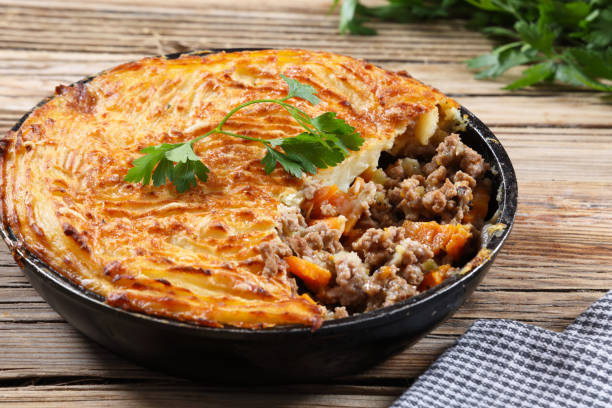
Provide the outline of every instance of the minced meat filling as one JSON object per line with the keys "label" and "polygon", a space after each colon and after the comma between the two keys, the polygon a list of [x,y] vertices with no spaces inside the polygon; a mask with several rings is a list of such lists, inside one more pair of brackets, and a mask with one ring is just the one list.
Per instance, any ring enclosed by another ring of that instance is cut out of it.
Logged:
{"label": "minced meat filling", "polygon": [[[453,134],[446,137],[428,157],[399,158],[384,168],[366,171],[346,193],[333,188],[309,184],[304,191],[304,202],[301,208],[280,205],[278,227],[280,239],[262,244],[260,249],[264,262],[264,275],[293,274],[307,286],[300,286],[297,291],[308,290],[315,300],[329,308],[329,318],[338,318],[391,305],[415,295],[439,283],[456,272],[460,262],[475,251],[475,242],[485,214],[474,209],[476,187],[490,186],[490,182],[484,178],[489,166],[477,152],[462,143],[458,135]],[[312,265],[312,275],[301,276],[302,271],[290,270],[286,257],[298,257]],[[488,199],[490,191],[479,195],[478,200]]]}

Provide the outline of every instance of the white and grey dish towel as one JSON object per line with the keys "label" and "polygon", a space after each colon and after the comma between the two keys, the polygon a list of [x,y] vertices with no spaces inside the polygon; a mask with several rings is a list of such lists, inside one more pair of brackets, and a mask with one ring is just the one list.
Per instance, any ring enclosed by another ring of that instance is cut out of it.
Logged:
{"label": "white and grey dish towel", "polygon": [[612,290],[581,315],[562,334],[510,320],[477,320],[452,348],[449,348],[390,408],[442,408],[463,407],[478,408],[517,407],[579,407],[612,408]]}

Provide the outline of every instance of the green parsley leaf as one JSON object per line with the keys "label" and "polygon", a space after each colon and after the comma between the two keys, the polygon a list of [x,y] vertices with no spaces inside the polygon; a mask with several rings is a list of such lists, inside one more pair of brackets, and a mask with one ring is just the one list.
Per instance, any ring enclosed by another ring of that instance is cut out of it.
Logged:
{"label": "green parsley leaf", "polygon": [[507,49],[499,53],[493,52],[496,57],[495,62],[488,68],[475,75],[475,77],[479,79],[484,78],[496,78],[512,67],[524,64],[532,59],[528,55],[517,50],[511,49]]}
{"label": "green parsley leaf", "polygon": [[369,36],[376,35],[377,31],[375,29],[362,25],[368,20],[356,17],[352,21],[348,22],[346,26],[350,33],[357,35]]}
{"label": "green parsley leaf", "polygon": [[183,192],[197,185],[196,176],[203,182],[207,181],[209,170],[201,161],[200,157],[193,151],[192,144],[188,142],[178,145],[173,149],[166,152],[165,156],[168,161],[177,163],[172,172],[173,180],[178,192]]}
{"label": "green parsley leaf", "polygon": [[327,112],[311,120],[312,123],[320,134],[330,134],[338,137],[346,148],[352,150],[359,150],[359,149],[363,143],[363,139],[356,130],[342,119],[337,118],[336,113],[332,112]]}
{"label": "green parsley leaf", "polygon": [[287,96],[287,99],[294,97],[298,97],[306,100],[313,105],[317,105],[321,100],[316,96],[315,96],[317,92],[315,88],[310,85],[301,83],[296,80],[287,77],[281,74],[281,78],[288,84],[289,88],[289,92]]}
{"label": "green parsley leaf", "polygon": [[571,48],[566,51],[566,57],[571,59],[575,64],[580,66],[584,72],[593,77],[612,79],[612,49],[608,49],[600,52],[591,49]]}
{"label": "green parsley leaf", "polygon": [[165,157],[169,160],[175,162],[181,162],[183,163],[191,160],[198,161],[200,160],[193,150],[193,149],[190,143],[183,143],[178,145],[174,149],[170,150],[165,153]]}
{"label": "green parsley leaf", "polygon": [[174,177],[174,164],[170,161],[166,159],[162,159],[157,166],[152,176],[154,186],[158,187],[159,186],[166,184],[167,181],[172,182]]}
{"label": "green parsley leaf", "polygon": [[612,45],[612,7],[608,4],[607,8],[600,11],[590,25],[590,32],[586,34],[585,39],[589,44],[592,49],[605,49]]}
{"label": "green parsley leaf", "polygon": [[552,13],[555,20],[561,25],[565,27],[571,28],[579,25],[581,21],[585,19],[591,13],[591,4],[581,1],[571,1],[571,2],[559,5],[550,3]]}
{"label": "green parsley leaf", "polygon": [[552,52],[553,42],[558,32],[550,29],[548,25],[542,23],[541,21],[537,23],[528,23],[524,21],[518,21],[515,25],[515,29],[519,34],[524,43],[529,45],[535,49],[548,55]]}
{"label": "green parsley leaf", "polygon": [[481,9],[489,11],[507,11],[507,9],[505,5],[497,1],[487,0],[465,0],[469,3]]}
{"label": "green parsley leaf", "polygon": [[516,40],[520,39],[520,37],[514,30],[503,27],[498,27],[494,26],[492,27],[486,27],[481,30],[483,33],[489,35],[489,36],[506,37]]}
{"label": "green parsley leaf", "polygon": [[355,11],[358,1],[356,0],[343,0],[341,8],[341,14],[339,26],[340,32],[344,34],[349,31],[353,34],[359,34],[359,27],[361,26],[361,22],[355,18]]}
{"label": "green parsley leaf", "polygon": [[604,84],[598,81],[572,62],[567,60],[565,64],[560,64],[557,68],[555,76],[558,80],[578,86],[586,86],[601,91],[612,92],[612,86],[610,85]]}
{"label": "green parsley leaf", "polygon": [[290,174],[298,178],[302,176],[302,167],[300,163],[293,160],[285,154],[274,149],[266,145],[267,153],[261,161],[264,166],[264,169],[267,174],[270,174],[275,168],[278,162],[283,168],[286,171]]}
{"label": "green parsley leaf", "polygon": [[472,69],[484,68],[498,63],[499,56],[495,53],[486,53],[488,54],[483,54],[466,61],[467,66]]}
{"label": "green parsley leaf", "polygon": [[173,182],[178,192],[182,193],[197,185],[196,176],[203,181],[207,180],[209,169],[199,160],[189,160],[177,163],[174,169],[174,177]]}
{"label": "green parsley leaf", "polygon": [[148,185],[150,181],[153,170],[159,162],[165,159],[165,155],[167,151],[171,150],[177,146],[173,144],[162,144],[157,146],[150,146],[143,149],[139,152],[146,155],[132,161],[133,167],[128,172],[124,180],[130,182],[138,182],[142,181],[142,185]]}
{"label": "green parsley leaf", "polygon": [[209,170],[201,161],[199,157],[194,152],[190,143],[182,143],[178,144],[163,144],[156,146],[150,146],[141,150],[145,155],[133,161],[133,166],[128,172],[124,180],[130,182],[138,182],[142,181],[142,185],[148,185],[152,177],[154,186],[160,186],[166,184],[167,181],[173,182],[177,188],[177,191],[182,192],[197,184],[195,177],[196,176],[202,181],[206,183]]}
{"label": "green parsley leaf", "polygon": [[[217,133],[261,143],[267,151],[261,162],[268,175],[279,165],[287,172],[296,177],[302,177],[304,172],[315,174],[318,169],[324,169],[339,164],[350,154],[350,150],[359,150],[364,141],[361,135],[351,126],[332,112],[327,112],[313,119],[295,106],[288,104],[286,100],[297,97],[307,100],[313,105],[319,103],[315,88],[281,75],[282,79],[289,85],[289,91],[286,97],[281,99],[264,99],[245,102],[232,109],[220,122],[217,126],[204,134],[184,143],[149,146],[140,151],[146,155],[133,161],[133,166],[126,175],[125,181],[149,183],[152,177],[155,186],[160,186],[172,181],[179,193],[184,192],[197,185],[197,178],[206,183],[210,171],[193,149],[195,143],[208,136]],[[231,116],[239,110],[256,103],[274,103],[283,107],[306,131],[293,137],[274,139],[260,139],[223,130],[223,126]]]}
{"label": "green parsley leaf", "polygon": [[[303,162],[304,161],[309,162],[317,168],[326,169],[324,168],[332,167],[341,162],[344,157],[339,161],[337,156],[331,148],[318,136],[305,132],[295,137],[284,139],[280,146],[288,154],[297,161]],[[306,171],[312,174],[316,173],[316,169],[309,167]]]}
{"label": "green parsley leaf", "polygon": [[534,65],[527,69],[523,72],[523,76],[519,79],[508,85],[504,88],[511,90],[522,88],[538,83],[549,78],[553,76],[555,72],[555,64],[551,61],[541,63]]}

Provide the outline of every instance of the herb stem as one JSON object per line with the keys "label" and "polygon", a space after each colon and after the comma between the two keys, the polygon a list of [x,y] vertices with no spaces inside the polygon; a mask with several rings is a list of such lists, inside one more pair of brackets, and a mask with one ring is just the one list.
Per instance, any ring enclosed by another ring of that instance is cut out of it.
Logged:
{"label": "herb stem", "polygon": [[305,122],[310,119],[305,112],[294,106],[285,102],[290,97],[286,97],[281,99],[260,99],[246,102],[238,105],[231,110],[224,117],[215,128],[191,140],[190,143],[192,146],[199,141],[214,133],[220,133],[248,140],[257,141],[267,144],[269,143],[264,139],[252,138],[238,134],[224,131],[222,129],[231,116],[240,110],[248,106],[260,103],[271,103],[279,105],[285,109],[289,114],[293,116],[300,125],[309,133],[313,133],[315,130],[307,126]]}
{"label": "herb stem", "polygon": [[262,143],[266,144],[270,144],[269,143],[266,139],[255,138],[235,133],[221,130],[217,130],[216,132],[218,133],[243,139]]}
{"label": "herb stem", "polygon": [[220,130],[230,117],[236,113],[238,111],[248,106],[259,103],[263,103],[267,102],[272,103],[278,103],[279,101],[275,99],[260,99],[258,100],[249,101],[238,105],[229,112],[221,121],[218,125],[216,129]]}
{"label": "herb stem", "polygon": [[217,127],[213,129],[212,129],[204,134],[197,137],[193,139],[189,142],[192,147],[196,142],[197,142],[201,140],[210,135],[219,131],[218,127]]}

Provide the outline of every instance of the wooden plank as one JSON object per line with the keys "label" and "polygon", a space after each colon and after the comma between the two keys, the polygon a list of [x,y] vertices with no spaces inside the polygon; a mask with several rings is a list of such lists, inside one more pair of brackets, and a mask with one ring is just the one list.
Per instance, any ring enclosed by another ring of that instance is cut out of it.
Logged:
{"label": "wooden plank", "polygon": [[406,54],[413,60],[440,61],[461,61],[490,49],[490,42],[478,33],[466,30],[461,22],[445,22],[414,25],[379,23],[374,25],[381,29],[381,35],[368,37],[342,36],[337,32],[338,16],[324,13],[301,14],[272,11],[245,11],[232,7],[223,9],[207,7],[191,10],[173,8],[155,9],[133,9],[128,13],[120,13],[106,5],[104,9],[95,10],[71,9],[55,9],[46,7],[23,7],[20,3],[20,7],[7,7],[2,24],[7,28],[0,35],[0,40],[6,44],[6,48],[51,51],[72,51],[155,54],[201,48],[238,47],[294,47],[329,50],[377,60],[406,60]]}
{"label": "wooden plank", "polygon": [[[112,10],[118,12],[129,12],[136,9],[155,10],[177,9],[189,11],[198,10],[205,8],[217,8],[221,3],[217,0],[175,0],[170,4],[163,0],[106,0],[102,2],[85,2],[78,0],[26,0],[22,1],[8,0],[3,0],[3,3],[13,5],[22,6],[26,5],[58,9],[73,8],[85,10]],[[231,3],[237,9],[244,11],[268,11],[272,10],[290,12],[298,15],[303,14],[317,13],[322,14],[327,13],[333,0],[286,1],[282,0],[260,0],[256,2],[249,0],[237,0]],[[365,0],[365,4],[373,2],[370,0]]]}
{"label": "wooden plank", "polygon": [[331,407],[386,407],[393,402],[401,391],[396,389],[393,395],[322,394],[304,393],[267,393],[237,392],[233,389],[222,392],[208,392],[197,386],[177,386],[161,384],[136,384],[126,384],[122,385],[100,385],[46,386],[11,388],[5,388],[0,395],[0,403],[18,407],[57,407],[61,408],[73,406],[84,407],[105,407],[118,405],[124,408],[166,404],[179,408],[198,407],[226,407],[230,406],[251,407],[293,407],[298,408]]}
{"label": "wooden plank", "polygon": [[[567,182],[576,183],[572,185],[567,184],[563,187],[566,197],[570,189],[582,199],[586,198],[594,202],[580,202],[575,204],[598,211],[594,203],[607,202],[601,194],[607,194],[606,183],[612,184],[612,127],[600,129],[588,128],[556,128],[538,127],[516,128],[495,126],[491,129],[498,137],[507,151],[513,163],[521,189],[520,193],[531,194],[530,186],[522,185],[524,181],[547,181],[555,184]],[[535,194],[541,194],[549,189],[547,185],[533,186]],[[590,193],[590,197],[584,197]]]}

